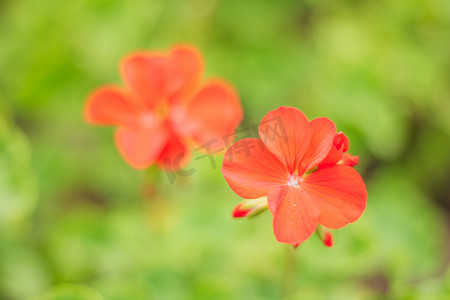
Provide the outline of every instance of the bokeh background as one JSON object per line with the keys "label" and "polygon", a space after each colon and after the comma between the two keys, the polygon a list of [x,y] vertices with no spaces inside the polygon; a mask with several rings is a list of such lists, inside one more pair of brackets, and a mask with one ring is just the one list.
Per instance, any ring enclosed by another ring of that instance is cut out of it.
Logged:
{"label": "bokeh background", "polygon": [[[450,0],[285,0],[279,1],[245,0],[134,1],[94,0],[52,1],[48,0],[0,1],[0,299],[66,300],[137,299],[375,299],[450,300]],[[257,124],[267,112],[281,105],[295,106],[312,118],[322,116],[330,117],[350,138],[352,153],[360,156],[358,170],[366,181],[369,195],[367,210],[359,221],[333,233],[336,246],[326,249],[315,235],[295,252],[274,239],[269,212],[247,221],[231,219],[230,210],[242,200],[227,186],[220,173],[221,155],[215,158],[218,165],[215,169],[208,159],[194,159],[189,166],[197,171],[190,177],[177,177],[174,184],[170,184],[167,176],[156,169],[137,171],[128,166],[119,155],[113,143],[113,128],[88,126],[82,119],[83,104],[90,91],[103,83],[120,83],[118,63],[124,55],[138,49],[167,49],[180,42],[194,44],[202,51],[206,62],[206,77],[219,76],[230,80],[239,92],[245,112],[243,127]]]}

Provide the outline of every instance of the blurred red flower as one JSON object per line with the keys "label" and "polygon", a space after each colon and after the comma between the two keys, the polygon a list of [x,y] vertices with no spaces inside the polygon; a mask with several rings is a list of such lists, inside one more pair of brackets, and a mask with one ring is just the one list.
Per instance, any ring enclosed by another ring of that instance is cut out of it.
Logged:
{"label": "blurred red flower", "polygon": [[118,126],[115,136],[115,141],[120,152],[126,161],[132,166],[139,169],[148,167],[155,162],[165,168],[178,169],[187,163],[190,157],[189,143],[192,141],[198,144],[203,144],[215,139],[223,144],[222,137],[233,132],[242,119],[242,108],[237,94],[227,82],[220,80],[201,81],[203,70],[203,60],[201,55],[193,46],[174,46],[168,53],[156,52],[136,52],[124,58],[121,63],[120,70],[125,86],[121,87],[113,85],[102,86],[90,94],[85,107],[84,115],[87,122],[99,125],[113,125]]}
{"label": "blurred red flower", "polygon": [[344,155],[348,148],[348,140],[341,132],[337,133],[335,124],[327,118],[318,118],[309,122],[303,113],[296,108],[281,107],[270,112],[264,117],[259,126],[259,139],[243,139],[233,144],[225,154],[222,172],[229,186],[241,197],[251,199],[267,196],[268,207],[273,215],[273,226],[276,239],[280,242],[296,245],[309,238],[319,224],[332,229],[337,229],[357,220],[365,210],[367,195],[365,184],[359,174],[344,162]]}

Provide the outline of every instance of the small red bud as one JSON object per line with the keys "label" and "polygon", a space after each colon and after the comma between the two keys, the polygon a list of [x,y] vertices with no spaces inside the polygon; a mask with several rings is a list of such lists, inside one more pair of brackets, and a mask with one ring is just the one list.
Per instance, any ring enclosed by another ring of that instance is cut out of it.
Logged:
{"label": "small red bud", "polygon": [[234,208],[232,212],[232,216],[235,218],[239,218],[246,217],[251,211],[251,209],[246,209],[241,207],[245,204],[244,203],[240,203]]}
{"label": "small red bud", "polygon": [[239,204],[234,208],[232,212],[232,216],[235,218],[249,218],[257,215],[261,213],[266,210],[267,210],[267,197],[262,197],[260,198],[247,200]]}
{"label": "small red bud", "polygon": [[331,233],[321,225],[318,225],[316,229],[316,232],[319,237],[322,241],[325,246],[328,247],[332,247],[333,245],[333,238]]}
{"label": "small red bud", "polygon": [[323,242],[326,247],[332,247],[333,245],[333,238],[330,232],[326,230],[324,230],[324,235]]}
{"label": "small red bud", "polygon": [[341,153],[347,152],[349,148],[349,141],[346,135],[341,131],[340,131],[335,134],[335,136],[333,142],[334,147]]}

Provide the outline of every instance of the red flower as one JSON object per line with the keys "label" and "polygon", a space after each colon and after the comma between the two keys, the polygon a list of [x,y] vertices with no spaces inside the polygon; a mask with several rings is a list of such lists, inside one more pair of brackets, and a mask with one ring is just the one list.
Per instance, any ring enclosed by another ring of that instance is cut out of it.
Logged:
{"label": "red flower", "polygon": [[242,108],[237,95],[229,84],[221,80],[212,80],[202,83],[203,61],[199,52],[191,46],[176,46],[167,53],[153,52],[137,52],[125,57],[121,63],[120,70],[125,86],[121,87],[110,85],[100,87],[89,96],[84,113],[86,120],[93,124],[118,126],[115,136],[116,143],[121,154],[130,165],[136,168],[145,168],[156,162],[161,166],[178,169],[188,161],[189,155],[188,143],[192,141],[202,145],[217,138],[216,148],[223,146],[223,136],[232,133],[242,119]]}
{"label": "red flower", "polygon": [[[224,158],[222,172],[229,186],[240,196],[247,199],[253,199],[267,195],[268,207],[273,215],[274,232],[278,241],[295,245],[303,242],[309,238],[319,224],[332,229],[337,229],[357,220],[365,209],[367,194],[364,182],[358,173],[352,168],[340,162],[342,155],[348,148],[348,140],[340,133],[336,134],[336,125],[327,118],[318,118],[309,122],[303,113],[297,109],[289,107],[281,107],[266,114],[259,126],[259,135],[261,139],[242,139],[229,148]],[[325,166],[320,163],[336,150],[338,154],[333,163],[325,161]]]}

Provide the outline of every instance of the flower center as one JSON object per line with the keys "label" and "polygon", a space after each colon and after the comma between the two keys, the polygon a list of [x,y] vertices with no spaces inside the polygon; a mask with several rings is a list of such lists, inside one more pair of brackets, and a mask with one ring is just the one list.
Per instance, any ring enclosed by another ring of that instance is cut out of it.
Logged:
{"label": "flower center", "polygon": [[302,181],[302,178],[300,176],[296,175],[290,175],[288,181],[288,185],[291,186],[295,187],[299,187],[299,185]]}
{"label": "flower center", "polygon": [[149,127],[153,126],[158,122],[162,121],[166,119],[170,116],[170,109],[168,104],[164,102],[156,108],[152,110],[148,110],[141,113],[138,122],[140,126],[145,127]]}
{"label": "flower center", "polygon": [[152,113],[142,113],[139,119],[139,123],[144,127],[149,127],[153,125],[155,121],[155,115]]}
{"label": "flower center", "polygon": [[158,116],[162,119],[164,119],[168,117],[170,113],[170,109],[169,104],[166,100],[164,100],[161,105],[157,108],[156,112]]}

